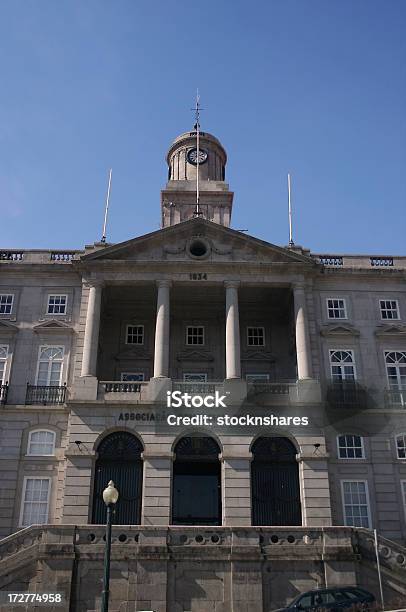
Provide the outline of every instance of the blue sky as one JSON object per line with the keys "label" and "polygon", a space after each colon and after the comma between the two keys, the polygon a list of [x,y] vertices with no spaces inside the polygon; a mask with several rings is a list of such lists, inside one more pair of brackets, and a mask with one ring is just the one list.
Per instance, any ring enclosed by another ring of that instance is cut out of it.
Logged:
{"label": "blue sky", "polygon": [[292,172],[295,241],[317,252],[344,253],[406,254],[405,225],[406,209],[406,1],[402,0],[208,0],[204,2],[124,0],[2,0],[0,7],[0,247],[79,248],[100,239],[108,168],[114,167],[108,239],[116,243],[159,228],[160,191],[168,175],[164,156],[173,138],[193,125],[191,109],[197,86],[201,92],[202,128],[218,136],[228,152],[227,179],[235,193],[232,227],[282,246],[288,243],[286,173]]}

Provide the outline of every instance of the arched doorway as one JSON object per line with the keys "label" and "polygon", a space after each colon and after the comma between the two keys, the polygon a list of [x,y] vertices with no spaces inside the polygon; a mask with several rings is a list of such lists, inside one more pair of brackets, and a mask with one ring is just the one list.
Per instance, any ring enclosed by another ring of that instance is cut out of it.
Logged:
{"label": "arched doorway", "polygon": [[289,439],[281,437],[261,437],[252,445],[253,460],[251,464],[251,480],[253,525],[267,525],[271,526],[284,525],[289,526],[302,525],[298,464],[296,460],[296,450],[293,444]]}
{"label": "arched doorway", "polygon": [[221,525],[222,521],[221,502],[221,468],[219,458],[220,449],[215,440],[210,437],[199,437],[185,437],[179,440],[175,448],[175,459],[173,464],[172,525]]}
{"label": "arched doorway", "polygon": [[101,441],[97,449],[98,457],[95,467],[93,506],[92,519],[92,524],[104,524],[106,520],[106,507],[102,498],[102,494],[109,481],[113,480],[119,492],[119,499],[116,505],[113,520],[114,524],[129,525],[136,525],[141,523],[142,483],[142,466],[141,453],[143,449],[141,442],[133,435],[124,431],[118,431],[109,435]]}

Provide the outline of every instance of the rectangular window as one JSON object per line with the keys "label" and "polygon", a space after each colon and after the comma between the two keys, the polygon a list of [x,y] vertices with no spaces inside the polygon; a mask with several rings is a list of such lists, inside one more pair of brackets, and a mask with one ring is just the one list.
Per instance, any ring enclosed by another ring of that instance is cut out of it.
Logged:
{"label": "rectangular window", "polygon": [[50,478],[32,477],[26,477],[24,481],[21,512],[20,519],[20,526],[24,527],[37,524],[42,524],[47,523],[48,519],[50,484]]}
{"label": "rectangular window", "polygon": [[184,373],[183,377],[183,381],[186,382],[207,382],[207,373]]}
{"label": "rectangular window", "polygon": [[264,327],[247,327],[247,346],[265,346],[265,332]]}
{"label": "rectangular window", "polygon": [[138,373],[121,373],[121,381],[124,382],[140,382],[144,381],[144,373],[136,372]]}
{"label": "rectangular window", "polygon": [[343,509],[344,513],[345,525],[349,526],[370,528],[370,517],[368,493],[367,481],[350,481],[341,481],[342,489]]}
{"label": "rectangular window", "polygon": [[402,480],[401,483],[402,496],[403,504],[405,515],[405,521],[406,519],[406,480]]}
{"label": "rectangular window", "polygon": [[66,314],[67,299],[67,295],[48,295],[48,303],[47,314],[62,315]]}
{"label": "rectangular window", "polygon": [[186,345],[204,345],[204,326],[186,326]]}
{"label": "rectangular window", "polygon": [[64,356],[64,347],[58,346],[40,346],[38,365],[37,378],[36,386],[60,386],[61,384],[63,360]]}
{"label": "rectangular window", "polygon": [[351,350],[338,349],[338,350],[329,350],[330,360],[331,374],[333,382],[339,382],[345,380],[356,380],[356,372],[353,351]]}
{"label": "rectangular window", "polygon": [[346,435],[342,435],[337,437],[338,447],[338,454],[339,458],[344,459],[360,459],[364,458],[364,452],[363,441],[362,437],[357,435],[348,434]]}
{"label": "rectangular window", "polygon": [[27,454],[31,456],[49,456],[54,455],[55,445],[55,433],[47,430],[38,430],[30,433],[29,437],[28,450]]}
{"label": "rectangular window", "polygon": [[399,320],[399,309],[397,300],[380,300],[380,308],[381,316],[382,320]]}
{"label": "rectangular window", "polygon": [[347,319],[347,316],[345,299],[339,298],[327,298],[327,313],[329,319]]}
{"label": "rectangular window", "polygon": [[246,374],[246,379],[247,383],[260,382],[269,382],[269,374]]}
{"label": "rectangular window", "polygon": [[396,436],[396,440],[397,458],[400,459],[406,459],[406,434],[400,434]]}
{"label": "rectangular window", "polygon": [[0,345],[0,385],[5,384],[6,381],[5,376],[6,378],[6,370],[8,355],[8,346],[6,345]]}
{"label": "rectangular window", "polygon": [[144,344],[144,325],[127,325],[126,336],[126,344],[135,344],[140,345]]}
{"label": "rectangular window", "polygon": [[0,314],[11,314],[13,305],[14,295],[12,294],[0,294]]}

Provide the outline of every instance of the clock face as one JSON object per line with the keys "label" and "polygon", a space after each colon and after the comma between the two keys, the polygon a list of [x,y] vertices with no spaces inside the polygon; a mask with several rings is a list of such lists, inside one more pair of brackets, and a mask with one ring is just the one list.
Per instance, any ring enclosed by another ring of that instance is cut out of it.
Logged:
{"label": "clock face", "polygon": [[202,164],[206,162],[208,157],[208,152],[203,149],[199,149],[199,159],[198,157],[196,148],[195,148],[188,151],[187,158],[190,163],[194,165],[197,165],[197,163]]}

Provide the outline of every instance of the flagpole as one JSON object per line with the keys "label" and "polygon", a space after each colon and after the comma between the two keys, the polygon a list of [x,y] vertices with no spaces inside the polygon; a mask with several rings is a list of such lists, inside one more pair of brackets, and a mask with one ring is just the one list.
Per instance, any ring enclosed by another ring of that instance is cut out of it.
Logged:
{"label": "flagpole", "polygon": [[110,168],[109,173],[108,186],[106,200],[105,213],[104,217],[103,230],[101,241],[103,243],[107,242],[106,241],[106,231],[108,214],[110,195],[111,188],[112,174],[112,168]]}
{"label": "flagpole", "polygon": [[288,205],[289,227],[289,247],[294,246],[293,236],[292,225],[292,217],[291,196],[291,183],[290,174],[289,172],[287,176],[288,182]]}

